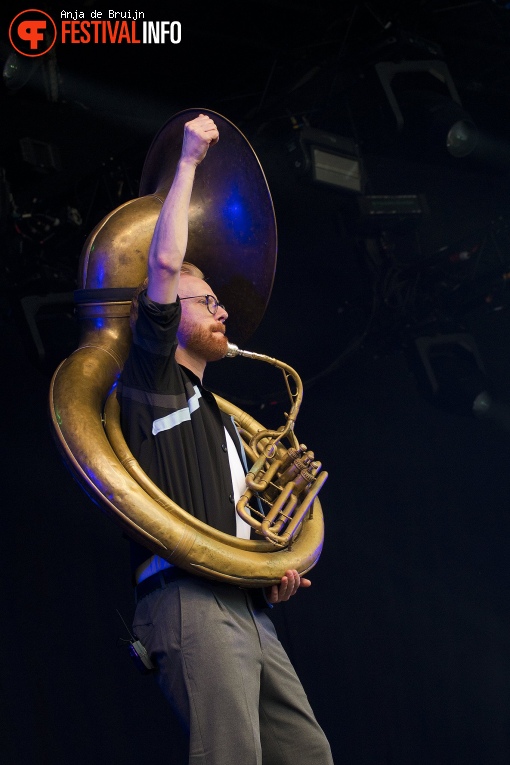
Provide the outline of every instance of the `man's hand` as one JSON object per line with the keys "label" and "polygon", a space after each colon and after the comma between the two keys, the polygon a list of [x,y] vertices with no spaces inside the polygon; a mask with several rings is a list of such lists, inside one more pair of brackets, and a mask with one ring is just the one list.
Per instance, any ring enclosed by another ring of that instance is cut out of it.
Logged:
{"label": "man's hand", "polygon": [[297,592],[300,587],[304,587],[306,588],[311,586],[311,580],[301,577],[296,570],[288,570],[282,578],[279,584],[272,585],[268,590],[267,596],[270,603],[275,604],[280,602],[289,600]]}
{"label": "man's hand", "polygon": [[182,146],[181,160],[189,161],[197,165],[203,160],[208,150],[209,146],[216,144],[219,139],[219,132],[213,120],[206,115],[200,114],[198,117],[186,123],[184,129],[183,148]]}

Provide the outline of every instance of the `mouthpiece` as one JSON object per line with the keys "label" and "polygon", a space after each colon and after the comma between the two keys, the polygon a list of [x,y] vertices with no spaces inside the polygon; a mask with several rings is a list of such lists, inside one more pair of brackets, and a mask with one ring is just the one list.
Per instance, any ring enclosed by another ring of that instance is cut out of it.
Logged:
{"label": "mouthpiece", "polygon": [[232,343],[228,342],[227,346],[227,350],[226,357],[234,357],[239,354],[239,350],[238,346]]}
{"label": "mouthpiece", "polygon": [[277,366],[288,368],[287,365],[283,365],[283,363],[265,355],[250,351],[241,349],[235,344],[228,342],[227,345],[227,351],[226,356],[227,358],[231,357],[240,356],[253,359],[267,362]]}

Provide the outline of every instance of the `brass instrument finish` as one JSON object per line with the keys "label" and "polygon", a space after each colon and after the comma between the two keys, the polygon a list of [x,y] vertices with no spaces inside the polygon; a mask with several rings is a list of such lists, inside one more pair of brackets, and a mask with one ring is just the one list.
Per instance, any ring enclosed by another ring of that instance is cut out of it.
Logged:
{"label": "brass instrument finish", "polygon": [[[240,517],[266,539],[277,546],[290,548],[294,538],[307,514],[313,512],[313,504],[328,475],[325,471],[321,471],[322,464],[314,459],[314,455],[304,444],[299,444],[294,433],[294,426],[303,397],[303,385],[300,377],[292,367],[272,357],[240,349],[236,345],[229,343],[227,357],[241,356],[266,362],[282,370],[292,407],[286,418],[286,425],[278,430],[260,430],[253,435],[245,447],[254,463],[246,476],[246,489],[235,507]],[[268,511],[261,513],[248,503],[256,495]],[[289,439],[291,446],[286,451],[282,446],[283,439]],[[295,389],[290,388],[289,377],[294,381]]]}

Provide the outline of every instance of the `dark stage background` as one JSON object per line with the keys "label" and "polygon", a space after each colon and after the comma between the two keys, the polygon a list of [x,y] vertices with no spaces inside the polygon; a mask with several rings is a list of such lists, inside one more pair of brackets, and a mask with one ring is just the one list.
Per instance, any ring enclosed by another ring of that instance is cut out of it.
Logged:
{"label": "dark stage background", "polygon": [[[144,9],[147,19],[181,19],[184,37],[180,46],[58,46],[31,71],[11,59],[1,90],[0,181],[2,402],[3,647],[1,653],[1,761],[18,765],[163,762],[180,765],[186,761],[186,744],[157,689],[131,665],[117,609],[129,624],[133,612],[127,542],[72,481],[53,444],[46,407],[50,374],[78,343],[71,301],[80,250],[93,225],[120,203],[136,195],[144,156],[158,128],[177,110],[198,106],[221,112],[247,135],[262,162],[273,195],[279,228],[279,262],[270,307],[249,346],[295,365],[305,381],[305,399],[296,429],[331,473],[321,497],[327,523],[324,552],[312,576],[313,587],[273,611],[273,618],[332,745],[336,762],[363,765],[507,765],[510,760],[510,581],[508,560],[510,475],[510,318],[507,282],[510,271],[509,112],[510,12],[505,3],[452,1],[276,2]],[[269,425],[280,424],[286,404],[275,371],[237,358],[211,367],[208,384]],[[299,137],[307,126],[354,141],[366,182],[358,192],[316,183],[303,170]],[[416,94],[431,90],[442,99],[453,96],[447,82],[408,65],[415,61],[442,62],[481,138],[471,155],[450,157],[433,113]],[[382,62],[406,65],[393,85],[406,110],[402,132],[374,67]],[[381,194],[394,212],[375,219],[362,211]],[[3,12],[0,49],[5,65],[11,52],[6,31],[15,10]],[[484,390],[493,402],[474,416],[473,401]],[[397,206],[410,194],[414,212]],[[86,18],[98,4],[81,3]],[[57,19],[61,7],[43,6]]]}

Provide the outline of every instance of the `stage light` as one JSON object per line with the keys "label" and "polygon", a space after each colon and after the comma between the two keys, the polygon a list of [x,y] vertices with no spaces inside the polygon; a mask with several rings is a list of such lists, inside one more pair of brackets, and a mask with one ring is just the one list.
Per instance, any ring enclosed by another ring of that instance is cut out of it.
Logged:
{"label": "stage light", "polygon": [[8,90],[16,92],[27,86],[44,95],[47,101],[55,103],[59,101],[60,87],[60,78],[55,51],[53,50],[44,56],[33,60],[22,57],[13,51],[7,56],[3,69],[3,81]]}
{"label": "stage light", "polygon": [[389,62],[378,63],[375,67],[384,91],[395,118],[398,132],[404,133],[412,144],[413,138],[423,147],[428,140],[429,146],[447,150],[450,155],[457,158],[465,157],[476,151],[480,138],[478,128],[469,114],[463,109],[460,98],[447,66],[443,61],[408,61],[397,64]]}
{"label": "stage light", "polygon": [[431,91],[419,91],[403,92],[401,96],[401,102],[409,124],[409,132],[421,141],[428,139],[431,145],[447,150],[451,156],[458,158],[465,157],[474,152],[479,144],[480,136],[478,129],[471,117],[460,104],[445,95]]}
{"label": "stage light", "polygon": [[475,124],[469,119],[464,118],[456,121],[448,131],[446,140],[447,148],[450,154],[455,157],[463,157],[472,153],[477,147],[479,140],[479,131]]}
{"label": "stage light", "polygon": [[351,139],[321,130],[307,127],[297,129],[295,138],[288,145],[288,149],[293,155],[294,165],[297,169],[308,173],[314,182],[326,184],[350,191],[362,193],[364,189],[365,183],[362,161],[356,143]]}
{"label": "stage light", "polygon": [[3,68],[3,79],[4,83],[9,90],[16,92],[26,85],[32,77],[40,65],[41,61],[24,58],[12,51],[8,56]]}

